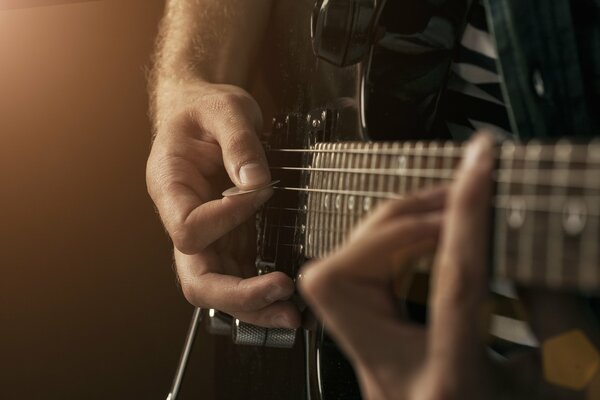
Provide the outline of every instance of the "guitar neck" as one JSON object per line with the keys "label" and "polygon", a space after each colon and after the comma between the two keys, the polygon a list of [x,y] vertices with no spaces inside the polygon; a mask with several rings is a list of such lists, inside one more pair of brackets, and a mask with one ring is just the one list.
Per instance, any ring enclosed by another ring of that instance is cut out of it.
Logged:
{"label": "guitar neck", "polygon": [[[495,210],[495,219],[493,240],[494,258],[494,277],[513,280],[522,285],[584,290],[600,290],[599,228],[600,206],[600,143],[574,144],[563,141],[552,145],[532,142],[524,146],[508,142],[500,146],[497,153],[496,190],[492,204]],[[319,143],[307,150],[293,149],[272,149],[272,151],[302,154],[302,162],[295,166],[280,165],[274,169],[302,172],[303,187],[287,187],[282,183],[280,190],[306,192],[306,218],[304,240],[304,251],[307,257],[323,257],[345,241],[349,233],[359,221],[382,201],[402,197],[419,190],[452,180],[463,151],[462,145],[453,143],[421,142],[342,142],[338,143]]]}

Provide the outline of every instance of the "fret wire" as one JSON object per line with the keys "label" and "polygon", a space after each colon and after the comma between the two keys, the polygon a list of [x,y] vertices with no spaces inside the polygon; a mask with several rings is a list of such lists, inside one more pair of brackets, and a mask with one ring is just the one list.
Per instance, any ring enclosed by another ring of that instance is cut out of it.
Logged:
{"label": "fret wire", "polygon": [[[322,193],[318,193],[317,195],[313,196],[308,196],[314,198],[314,207],[313,211],[315,216],[315,228],[317,229],[322,226],[322,214],[317,213],[322,203]],[[315,248],[315,255],[318,256],[320,255],[321,243],[321,235],[313,235],[313,240]],[[322,187],[322,181],[324,177],[324,174],[318,172],[317,177],[318,177],[315,182],[315,187]],[[318,159],[314,164],[319,166],[323,159],[326,159],[326,153],[320,153],[317,155]],[[321,147],[325,144],[317,144],[315,149],[319,149]]]}
{"label": "fret wire", "polygon": [[[356,226],[360,217],[360,206],[358,200],[352,196],[352,210],[353,214],[351,217],[351,221],[350,226],[352,227]],[[361,180],[361,176],[357,174],[351,174],[352,178],[352,183],[351,188],[358,188]],[[361,154],[351,153],[354,154],[354,159],[352,167],[361,166],[363,157]],[[356,148],[360,145],[356,142],[352,147]]]}
{"label": "fret wire", "polygon": [[[535,225],[536,213],[530,213],[525,216],[522,227],[519,232],[519,239],[518,248],[519,259],[517,273],[522,282],[530,281],[534,276],[533,242],[535,237],[534,229]],[[536,183],[539,179],[539,168],[541,149],[538,142],[532,141],[523,149],[525,154],[525,159],[522,172],[514,168],[512,172],[524,177],[523,181],[528,180],[532,180]],[[522,191],[525,196],[536,196],[537,185],[522,185]],[[542,266],[537,265],[538,268]]]}
{"label": "fret wire", "polygon": [[[331,234],[324,236],[323,249],[321,250],[325,251],[333,246]],[[328,161],[330,167],[335,167],[337,160],[342,153],[343,152],[337,152],[335,153],[331,153],[330,157]],[[327,179],[326,187],[332,190],[335,185],[335,173],[331,173],[333,174],[328,174]],[[335,218],[335,214],[326,214],[326,218],[324,220],[324,227],[329,227],[333,226],[333,222]],[[326,195],[327,199],[326,206],[330,209],[332,209],[333,202],[335,197]],[[328,146],[331,148],[335,147],[334,142]]]}
{"label": "fret wire", "polygon": [[[424,147],[423,142],[419,141],[415,143],[414,167],[417,171],[422,169],[421,166],[422,158],[424,151]],[[410,174],[411,180],[410,190],[414,192],[421,188],[420,183],[420,174]]]}
{"label": "fret wire", "polygon": [[[387,191],[389,192],[400,193],[399,188],[399,176],[397,175],[388,180],[388,187]],[[401,156],[394,156],[390,155],[389,158],[388,168],[399,170],[402,165]],[[400,146],[400,142],[394,142],[392,145],[392,150],[399,150]],[[396,168],[393,167],[396,166]]]}
{"label": "fret wire", "polygon": [[[336,153],[332,164],[338,171],[332,174],[331,187],[339,189],[340,170],[340,164],[342,157],[346,155],[346,153]],[[337,243],[337,236],[335,232],[330,232],[330,235],[328,235],[328,247],[334,247]],[[328,219],[328,226],[333,226],[337,227],[339,216],[337,213],[332,215],[332,217]],[[330,209],[336,209],[338,194],[330,199]]]}
{"label": "fret wire", "polygon": [[[427,157],[426,164],[426,169],[431,170],[435,170],[440,169],[436,167],[436,157]],[[435,179],[438,177],[425,177],[423,187],[426,188],[430,187],[435,184]],[[431,142],[429,145],[428,149],[438,152],[438,146],[437,142]]]}
{"label": "fret wire", "polygon": [[[342,231],[348,231],[352,226],[352,222],[353,216],[352,212],[348,213],[344,213],[342,216]],[[357,178],[357,176],[349,173],[345,173],[344,178],[344,183],[345,187],[353,187],[352,183],[354,178]],[[355,199],[350,200],[350,196],[343,196],[342,210],[354,211],[349,208],[349,203]],[[348,155],[346,159],[348,166],[353,167],[357,155],[352,153],[347,153]],[[352,144],[347,145],[347,148],[353,148],[356,144],[350,143]],[[342,243],[345,242],[346,237],[344,236],[342,239]]]}
{"label": "fret wire", "polygon": [[[549,220],[548,243],[548,256],[546,272],[546,283],[551,287],[555,287],[559,285],[563,277],[563,266],[564,244],[563,232],[561,219],[555,218]],[[572,151],[570,144],[565,142],[561,143],[559,142],[552,153],[553,157],[554,165],[567,166],[570,164]],[[566,198],[566,192],[561,184],[564,184],[569,181],[569,174],[560,169],[552,170],[552,176],[559,185],[552,187],[551,195],[555,198]]]}
{"label": "fret wire", "polygon": [[[338,195],[335,201],[335,209],[338,211],[343,210],[345,205],[343,200],[348,198],[347,197]],[[347,186],[346,183],[346,176],[342,171],[338,175],[338,189],[342,189]],[[345,226],[344,219],[343,215],[338,214],[336,224],[338,231],[344,231]],[[338,166],[346,166],[346,164],[349,159],[350,155],[344,152]],[[338,232],[336,236],[336,242],[338,245],[342,243],[344,236]],[[342,147],[346,146],[347,145],[343,145]]]}
{"label": "fret wire", "polygon": [[[315,204],[316,198],[309,196],[307,202],[308,209],[307,216],[307,228],[309,228],[306,241],[307,241],[307,256],[313,256],[313,248],[315,244],[314,241],[315,240],[314,229],[316,226],[316,215],[313,210],[315,210]],[[317,178],[317,174],[311,173],[309,176],[309,185],[313,187],[315,186]],[[321,154],[317,153],[312,155],[312,159],[311,160],[314,165],[317,165],[318,158],[320,158]]]}

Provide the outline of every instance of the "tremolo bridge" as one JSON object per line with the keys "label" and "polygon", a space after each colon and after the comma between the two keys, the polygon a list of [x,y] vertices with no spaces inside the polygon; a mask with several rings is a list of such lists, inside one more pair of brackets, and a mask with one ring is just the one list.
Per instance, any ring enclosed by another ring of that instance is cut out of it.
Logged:
{"label": "tremolo bridge", "polygon": [[[312,148],[316,143],[330,141],[335,125],[335,112],[327,109],[317,109],[307,114],[288,114],[273,118],[271,131],[266,135],[264,143],[270,167],[273,181],[278,181],[273,197],[261,208],[256,217],[257,249],[256,269],[258,275],[279,271],[284,272],[295,280],[299,269],[306,260],[305,249],[307,230],[307,216],[308,192],[300,190],[285,190],[285,188],[299,189],[308,187],[309,175],[305,167],[311,165],[313,154],[304,150]],[[297,334],[295,329],[269,329],[247,324],[215,310],[208,310],[208,331],[215,334],[230,335],[235,344],[285,348],[293,347]]]}

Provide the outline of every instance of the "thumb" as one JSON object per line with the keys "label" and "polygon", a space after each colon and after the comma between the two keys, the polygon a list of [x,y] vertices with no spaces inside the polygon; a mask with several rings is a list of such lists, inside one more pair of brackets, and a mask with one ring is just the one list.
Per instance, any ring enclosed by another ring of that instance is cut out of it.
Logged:
{"label": "thumb", "polygon": [[214,115],[208,118],[208,121],[203,121],[205,126],[221,147],[224,165],[231,180],[235,185],[243,189],[253,189],[268,184],[271,178],[264,150],[257,133],[262,129],[262,113],[259,106],[253,98],[247,94],[226,95],[222,100],[223,104],[216,108],[219,115]]}

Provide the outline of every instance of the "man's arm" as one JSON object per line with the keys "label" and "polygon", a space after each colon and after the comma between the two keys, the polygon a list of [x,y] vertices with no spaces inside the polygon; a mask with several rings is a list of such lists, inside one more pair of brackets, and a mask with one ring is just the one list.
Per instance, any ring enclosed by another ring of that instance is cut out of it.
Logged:
{"label": "man's arm", "polygon": [[177,95],[180,89],[190,84],[208,83],[234,85],[244,89],[248,86],[249,74],[255,61],[260,44],[266,30],[272,4],[272,0],[218,0],[168,0],[166,10],[160,29],[154,67],[150,83],[153,115],[156,123],[157,112],[163,114],[168,111],[170,98]]}
{"label": "man's arm", "polygon": [[271,7],[271,0],[169,0],[161,29],[154,71],[151,78],[152,108],[155,136],[147,167],[148,190],[173,241],[177,271],[184,294],[191,303],[199,307],[219,309],[247,322],[270,327],[297,327],[300,319],[298,310],[289,299],[295,290],[290,278],[280,272],[255,277],[254,262],[253,216],[259,206],[271,196],[273,190],[267,189],[241,196],[222,198],[221,192],[233,184],[242,188],[255,188],[270,182],[268,164],[257,134],[262,128],[262,113],[259,106],[245,89],[268,21]]}

